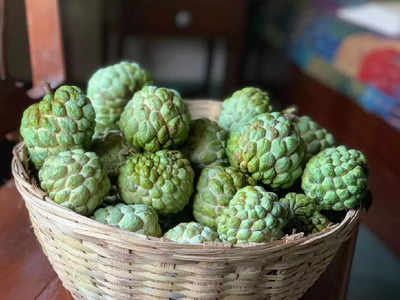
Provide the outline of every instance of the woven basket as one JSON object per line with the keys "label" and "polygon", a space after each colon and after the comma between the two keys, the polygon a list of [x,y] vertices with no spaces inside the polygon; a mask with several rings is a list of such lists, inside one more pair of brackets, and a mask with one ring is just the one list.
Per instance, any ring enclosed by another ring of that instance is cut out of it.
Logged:
{"label": "woven basket", "polygon": [[[341,244],[353,233],[359,220],[359,211],[349,211],[342,222],[329,228],[322,232],[305,237],[301,234],[293,235],[272,243],[234,246],[226,243],[219,243],[199,245],[179,244],[137,234],[107,226],[77,214],[51,201],[40,188],[35,179],[25,167],[27,152],[24,144],[20,143],[15,147],[12,168],[17,188],[25,201],[36,236],[54,269],[65,286],[76,299],[208,299],[298,299],[311,287],[332,260]],[[206,117],[217,120],[220,110],[220,102],[196,100],[187,102],[193,118]]]}

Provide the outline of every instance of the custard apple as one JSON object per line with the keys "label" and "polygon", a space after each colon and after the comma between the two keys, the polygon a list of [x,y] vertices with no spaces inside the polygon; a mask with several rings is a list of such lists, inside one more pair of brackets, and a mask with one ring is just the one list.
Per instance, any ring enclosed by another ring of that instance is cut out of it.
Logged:
{"label": "custard apple", "polygon": [[323,214],[317,211],[315,211],[308,221],[304,223],[303,227],[300,229],[306,233],[316,233],[328,227],[331,223]]}
{"label": "custard apple", "polygon": [[82,215],[89,216],[102,203],[104,198],[108,193],[110,189],[110,182],[108,177],[102,167],[100,160],[96,154],[92,152],[86,152],[81,149],[75,149],[62,152],[56,155],[47,158],[39,172],[39,181],[44,191],[48,192],[49,197],[55,202],[72,210]]}
{"label": "custard apple", "polygon": [[96,112],[96,136],[104,133],[105,131],[118,129],[117,122],[127,102],[132,98],[133,94],[144,86],[153,83],[148,73],[141,68],[138,64],[129,62],[121,62],[116,64],[105,67],[98,70],[92,75],[88,82],[87,94],[91,101]]}
{"label": "custard apple", "polygon": [[223,210],[222,214],[217,219],[217,230],[220,239],[234,244],[239,243],[247,243],[249,242],[260,243],[273,241],[279,239],[283,236],[283,228],[288,221],[288,214],[287,210],[279,201],[278,196],[274,193],[265,191],[264,187],[258,186],[247,186],[237,191],[233,199],[229,202],[229,206]]}
{"label": "custard apple", "polygon": [[193,191],[194,172],[188,160],[179,151],[171,150],[162,150],[154,153],[135,154],[120,168],[119,183],[120,191],[123,201],[129,204],[134,203],[143,203],[154,208],[161,215],[176,213],[184,208],[188,203]]}
{"label": "custard apple", "polygon": [[103,136],[97,138],[93,140],[93,150],[99,157],[102,163],[103,167],[107,174],[111,177],[116,177],[119,173],[119,169],[131,155],[138,152],[135,148],[127,143],[124,139],[120,131],[109,131]]}
{"label": "custard apple", "polygon": [[184,146],[181,150],[186,157],[188,157],[196,171],[200,171],[204,168],[216,165],[228,165],[228,160],[225,153],[226,142],[228,137],[228,132],[218,126],[216,122],[204,118],[202,119],[198,119],[191,122],[191,127],[189,137]]}
{"label": "custard apple", "polygon": [[258,88],[252,87],[247,87],[237,91],[229,98],[225,99],[222,105],[222,108],[218,123],[221,127],[228,131],[233,130],[240,127],[249,121],[254,117],[259,114],[273,111],[268,94],[268,93]]}
{"label": "custard apple", "polygon": [[306,148],[306,152],[305,161],[307,161],[313,156],[326,148],[331,147],[335,145],[335,141],[334,136],[325,129],[321,127],[308,116],[302,116],[294,119],[299,129],[301,137],[305,144]]}
{"label": "custard apple", "polygon": [[318,208],[317,201],[308,197],[303,194],[295,193],[291,192],[291,193],[286,194],[286,196],[280,199],[280,203],[288,210],[289,221],[285,228],[285,232],[288,232],[290,235],[295,229],[297,233],[301,231],[309,233],[308,227],[312,226],[311,220],[314,213],[318,212]]}
{"label": "custard apple", "polygon": [[285,197],[280,199],[280,203],[286,207],[288,211],[290,219],[297,219],[303,221],[310,219],[314,212],[318,210],[318,204],[316,200],[310,198],[303,194],[292,193],[288,193]]}
{"label": "custard apple", "polygon": [[195,244],[209,242],[213,242],[220,241],[216,232],[210,228],[201,224],[194,222],[190,222],[188,223],[181,223],[176,226],[165,233],[164,238],[180,243],[186,243]]}
{"label": "custard apple", "polygon": [[310,159],[305,168],[302,178],[302,188],[307,196],[312,199],[316,199],[321,210],[345,210],[357,207],[368,194],[367,187],[367,161],[364,155],[360,151],[348,149],[344,146],[340,146],[326,149]]}
{"label": "custard apple", "polygon": [[92,218],[93,219],[99,222],[125,230],[149,236],[160,237],[161,235],[161,229],[158,220],[158,216],[154,209],[143,204],[128,205],[120,203],[114,206],[107,206],[96,210]]}
{"label": "custard apple", "polygon": [[20,132],[26,144],[31,160],[37,169],[41,167],[47,157],[67,150],[80,148],[89,149],[92,142],[92,137],[95,126],[95,112],[90,102],[81,89],[75,86],[69,86],[65,85],[60,87],[53,93],[47,94],[41,101],[30,106],[25,110],[21,121]]}
{"label": "custard apple", "polygon": [[205,168],[201,173],[196,188],[196,193],[194,197],[193,210],[194,219],[202,224],[216,230],[216,218],[221,214],[223,209],[228,206],[229,202],[240,188],[250,185],[255,185],[255,180],[246,174],[231,167],[214,166],[214,167]]}
{"label": "custard apple", "polygon": [[178,92],[165,88],[159,88],[152,86],[147,86],[135,94],[128,103],[122,113],[119,123],[120,128],[124,135],[127,141],[137,148],[150,152],[155,152],[161,149],[166,149],[175,148],[182,145],[188,137],[190,124],[190,115],[187,107]]}
{"label": "custard apple", "polygon": [[293,121],[286,115],[278,112],[259,114],[240,129],[231,131],[227,144],[227,154],[230,164],[234,167],[251,174],[254,179],[268,185],[273,189],[288,188],[292,186],[296,179],[300,177],[302,173],[302,163],[305,153],[305,147],[297,127]]}

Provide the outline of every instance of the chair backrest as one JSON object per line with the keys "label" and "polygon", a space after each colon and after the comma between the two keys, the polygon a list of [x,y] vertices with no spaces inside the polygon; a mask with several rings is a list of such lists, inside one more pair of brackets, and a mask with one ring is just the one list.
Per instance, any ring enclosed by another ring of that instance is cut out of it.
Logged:
{"label": "chair backrest", "polygon": [[6,13],[5,0],[0,0],[0,80],[5,80],[7,76],[7,68],[6,49]]}
{"label": "chair backrest", "polygon": [[47,82],[54,88],[65,81],[66,74],[65,69],[61,30],[59,13],[58,0],[25,0],[31,63],[32,67],[32,76],[33,88],[27,92],[24,88],[17,87],[15,81],[10,78],[7,69],[7,49],[6,45],[7,41],[6,32],[7,19],[6,12],[6,0],[0,0],[0,138],[4,137],[6,133],[17,129],[19,125],[21,115],[26,106],[32,103],[27,94],[32,98],[40,98],[44,93],[42,86]]}
{"label": "chair backrest", "polygon": [[61,25],[59,11],[59,0],[25,0],[26,13],[28,30],[31,64],[33,88],[28,93],[29,97],[36,98],[43,96],[42,86],[47,82],[53,89],[65,81],[66,76],[62,38]]}

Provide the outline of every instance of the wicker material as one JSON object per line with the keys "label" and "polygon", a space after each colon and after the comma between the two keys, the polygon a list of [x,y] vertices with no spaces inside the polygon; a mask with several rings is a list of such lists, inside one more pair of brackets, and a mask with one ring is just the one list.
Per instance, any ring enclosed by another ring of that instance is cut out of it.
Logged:
{"label": "wicker material", "polygon": [[[349,211],[342,223],[331,227],[323,232],[305,237],[301,234],[293,235],[272,243],[265,244],[234,246],[223,243],[200,245],[184,245],[144,236],[107,226],[77,214],[51,202],[39,188],[35,179],[24,166],[26,155],[26,147],[21,143],[15,147],[12,169],[17,187],[25,201],[35,233],[50,262],[65,286],[76,299],[180,299],[284,299],[291,300],[300,298],[325,269],[342,243],[350,237],[359,220],[359,211]],[[220,103],[211,101],[188,101],[193,119],[205,116],[215,120],[220,113]]]}

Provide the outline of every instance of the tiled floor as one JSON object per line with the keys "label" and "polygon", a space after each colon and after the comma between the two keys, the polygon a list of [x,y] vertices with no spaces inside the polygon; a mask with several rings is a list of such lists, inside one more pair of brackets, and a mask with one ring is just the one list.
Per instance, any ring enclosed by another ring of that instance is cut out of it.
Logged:
{"label": "tiled floor", "polygon": [[[396,300],[400,299],[400,260],[395,257],[366,227],[361,226],[357,243],[351,276],[348,297],[349,300]],[[397,238],[395,233],[392,238]]]}

